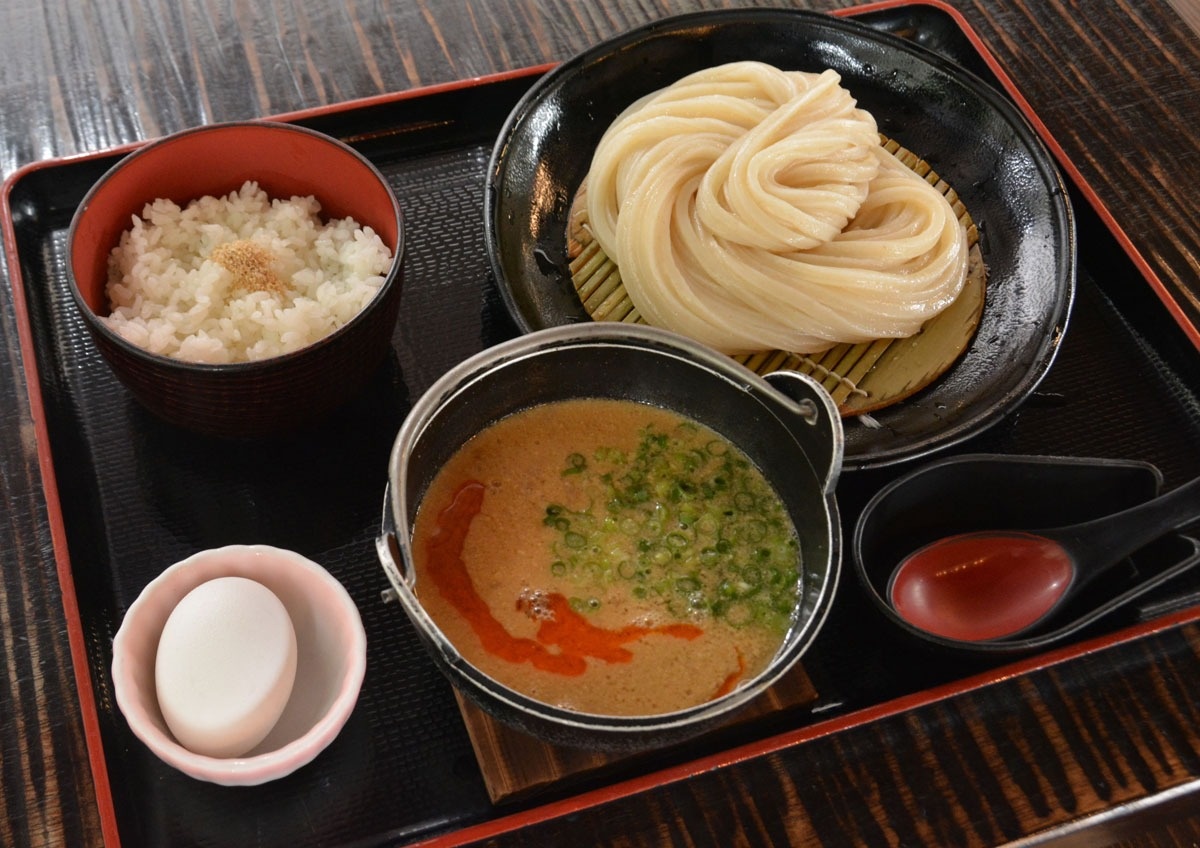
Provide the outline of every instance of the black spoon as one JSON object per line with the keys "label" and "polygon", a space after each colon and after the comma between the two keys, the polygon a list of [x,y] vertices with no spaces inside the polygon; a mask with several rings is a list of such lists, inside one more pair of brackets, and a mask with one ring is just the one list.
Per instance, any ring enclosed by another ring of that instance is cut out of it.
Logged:
{"label": "black spoon", "polygon": [[1200,477],[1165,495],[1113,515],[1061,528],[1032,531],[983,531],[954,535],[931,543],[910,554],[894,569],[886,594],[895,611],[911,625],[938,636],[961,641],[978,642],[1017,636],[1035,628],[1089,583],[1151,541],[1200,517]]}

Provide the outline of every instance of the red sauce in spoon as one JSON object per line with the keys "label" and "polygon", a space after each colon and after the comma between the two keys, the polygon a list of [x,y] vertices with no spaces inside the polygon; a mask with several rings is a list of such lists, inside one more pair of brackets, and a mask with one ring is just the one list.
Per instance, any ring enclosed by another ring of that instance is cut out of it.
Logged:
{"label": "red sauce in spoon", "polygon": [[462,558],[463,546],[472,520],[481,510],[485,488],[481,482],[469,481],[460,488],[450,504],[440,512],[425,551],[431,576],[437,589],[469,623],[487,652],[514,663],[528,662],[538,669],[566,676],[576,676],[586,672],[588,656],[609,663],[628,663],[634,656],[624,645],[653,632],[690,641],[704,634],[702,628],[683,623],[655,627],[627,626],[613,631],[596,627],[572,609],[564,595],[552,593],[545,596],[546,608],[532,609],[527,601],[517,600],[518,608],[542,621],[535,639],[513,636],[495,616],[476,590]]}
{"label": "red sauce in spoon", "polygon": [[1037,622],[1057,604],[1071,584],[1075,568],[1069,553],[1055,541],[1035,534],[1014,532],[968,533],[940,540],[913,553],[898,566],[889,589],[893,607],[906,622],[936,635],[963,641],[984,641],[1014,634]]}

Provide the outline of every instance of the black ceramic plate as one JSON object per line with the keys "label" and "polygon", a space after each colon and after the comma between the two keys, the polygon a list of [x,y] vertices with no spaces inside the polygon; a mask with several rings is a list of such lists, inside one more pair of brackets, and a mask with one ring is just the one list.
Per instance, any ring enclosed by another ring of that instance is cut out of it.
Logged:
{"label": "black ceramic plate", "polygon": [[690,14],[661,21],[602,43],[554,69],[532,87],[511,113],[495,144],[485,189],[487,246],[500,291],[513,318],[524,331],[590,319],[575,294],[566,253],[567,211],[590,165],[591,152],[610,122],[633,100],[697,70],[726,62],[754,59],[784,68],[812,71],[834,68],[862,107],[873,113],[882,132],[922,157],[958,192],[979,228],[989,287],[982,322],[970,347],[954,367],[928,389],[867,419],[846,420],[846,469],[888,465],[922,456],[975,435],[1007,415],[1034,389],[1051,364],[1065,329],[1076,282],[1073,218],[1061,179],[1049,154],[1020,112],[1005,97],[956,65],[916,45],[852,21],[795,10],[751,9]]}

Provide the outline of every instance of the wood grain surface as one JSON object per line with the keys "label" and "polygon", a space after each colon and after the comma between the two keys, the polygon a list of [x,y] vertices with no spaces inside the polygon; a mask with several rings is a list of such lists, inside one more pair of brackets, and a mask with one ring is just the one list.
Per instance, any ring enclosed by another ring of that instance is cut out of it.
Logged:
{"label": "wood grain surface", "polygon": [[[497,804],[533,797],[550,789],[560,790],[584,777],[592,777],[611,771],[613,766],[636,759],[640,762],[650,762],[660,755],[658,751],[617,753],[558,746],[541,741],[496,720],[456,691],[455,696],[464,720],[489,797]],[[732,718],[728,724],[755,721],[767,715],[781,722],[793,711],[813,704],[818,694],[803,667],[800,663]]]}
{"label": "wood grain surface", "polygon": [[[1200,627],[1183,624],[928,705],[879,717],[867,724],[806,739],[775,754],[670,774],[662,786],[621,785],[597,794],[584,809],[520,831],[507,818],[467,834],[476,845],[682,845],[1193,845],[1200,844]],[[419,0],[249,3],[242,0],[92,0],[4,0],[0,5],[0,172],[5,178],[29,163],[113,147],[203,123],[265,116],[565,59],[602,38],[664,15],[699,9],[762,5],[714,0]],[[1066,0],[951,0],[994,54],[1167,290],[1181,301],[1185,321],[1200,315],[1200,38],[1197,0],[1074,2]],[[5,269],[0,306],[0,496],[8,515],[0,530],[0,846],[95,846],[103,843],[65,623],[8,273]],[[829,11],[850,3],[813,1],[782,4]]]}

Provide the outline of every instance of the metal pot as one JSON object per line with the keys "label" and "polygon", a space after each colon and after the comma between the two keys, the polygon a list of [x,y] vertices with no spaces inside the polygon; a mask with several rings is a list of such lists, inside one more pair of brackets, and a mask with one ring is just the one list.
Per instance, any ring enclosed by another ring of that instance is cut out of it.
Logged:
{"label": "metal pot", "polygon": [[[833,402],[815,380],[796,372],[780,372],[762,379],[729,358],[678,335],[643,326],[599,322],[564,326],[532,333],[483,351],[449,371],[416,403],[400,429],[391,454],[382,528],[376,548],[393,590],[384,596],[399,601],[437,664],[460,691],[496,718],[553,743],[609,750],[637,750],[680,741],[724,721],[786,673],[812,643],[832,604],[840,568],[841,538],[834,488],[842,465],[843,431]],[[802,587],[789,631],[767,669],[729,694],[694,707],[666,714],[633,717],[585,714],[538,702],[496,682],[466,661],[423,610],[416,596],[411,533],[419,503],[435,474],[467,440],[496,420],[537,404],[580,397],[629,399],[667,408],[712,428],[743,450],[767,477],[786,505],[800,536],[801,552],[797,565]]]}

